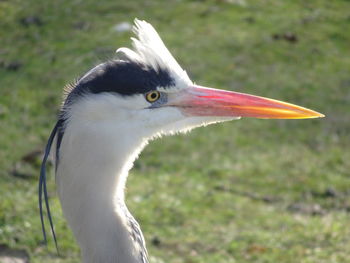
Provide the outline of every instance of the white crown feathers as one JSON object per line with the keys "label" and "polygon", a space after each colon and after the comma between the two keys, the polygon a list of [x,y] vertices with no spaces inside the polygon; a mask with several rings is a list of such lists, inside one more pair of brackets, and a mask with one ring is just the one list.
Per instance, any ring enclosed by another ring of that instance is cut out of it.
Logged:
{"label": "white crown feathers", "polygon": [[171,54],[166,47],[158,34],[151,24],[141,20],[135,19],[133,29],[133,31],[138,38],[131,38],[134,51],[126,47],[120,48],[116,51],[119,58],[130,61],[141,63],[156,70],[163,68],[167,70],[172,76],[178,85],[191,85],[192,83],[185,70],[184,71]]}

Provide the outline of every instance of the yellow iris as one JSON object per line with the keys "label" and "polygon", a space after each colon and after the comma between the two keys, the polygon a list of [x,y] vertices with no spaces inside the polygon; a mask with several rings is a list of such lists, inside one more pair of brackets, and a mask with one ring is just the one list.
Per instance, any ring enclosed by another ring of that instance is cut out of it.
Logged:
{"label": "yellow iris", "polygon": [[160,98],[160,92],[156,91],[152,91],[146,94],[146,99],[147,101],[152,103],[156,101]]}

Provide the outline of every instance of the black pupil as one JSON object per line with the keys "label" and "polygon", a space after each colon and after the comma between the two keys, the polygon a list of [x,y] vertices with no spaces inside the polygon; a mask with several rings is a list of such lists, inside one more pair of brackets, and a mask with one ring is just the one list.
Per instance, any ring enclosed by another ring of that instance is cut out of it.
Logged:
{"label": "black pupil", "polygon": [[151,99],[156,99],[157,97],[157,93],[151,93]]}

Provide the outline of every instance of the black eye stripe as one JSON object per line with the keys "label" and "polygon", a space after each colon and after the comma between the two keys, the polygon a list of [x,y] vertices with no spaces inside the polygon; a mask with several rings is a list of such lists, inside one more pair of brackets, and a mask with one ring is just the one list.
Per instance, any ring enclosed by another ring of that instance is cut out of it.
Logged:
{"label": "black eye stripe", "polygon": [[126,96],[138,94],[144,94],[147,92],[153,91],[158,87],[171,87],[175,86],[175,81],[171,76],[168,70],[163,68],[155,69],[142,64],[126,61],[115,60],[104,63],[98,66],[77,82],[74,89],[72,89],[65,103],[67,104],[75,102],[76,98],[88,93],[98,94],[104,92],[111,92]]}

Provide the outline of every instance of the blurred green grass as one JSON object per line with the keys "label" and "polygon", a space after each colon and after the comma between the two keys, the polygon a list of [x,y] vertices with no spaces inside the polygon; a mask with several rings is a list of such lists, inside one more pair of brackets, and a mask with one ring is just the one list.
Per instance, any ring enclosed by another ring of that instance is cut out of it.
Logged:
{"label": "blurred green grass", "polygon": [[0,0],[0,184],[1,195],[0,210],[0,243],[15,248],[24,249],[30,254],[30,262],[79,262],[79,252],[63,217],[55,194],[53,173],[50,180],[51,201],[61,252],[61,257],[56,256],[52,241],[47,249],[42,243],[36,196],[40,157],[35,151],[42,150],[56,118],[63,86],[96,64],[114,56],[115,49],[122,46],[130,46],[130,32],[118,33],[112,28],[120,22],[131,22],[136,17],[147,20],[156,27],[169,49],[195,82],[208,86],[251,93],[292,102],[324,113],[327,118],[315,120],[260,120],[246,119],[195,130],[191,134],[164,138],[152,142],[137,161],[128,182],[128,205],[142,227],[153,262],[310,262],[324,263],[339,262],[350,262],[350,116],[349,112],[350,98],[350,2],[345,0],[287,1],[270,0],[262,1],[185,1],[108,1],[78,0],[42,1]]}

